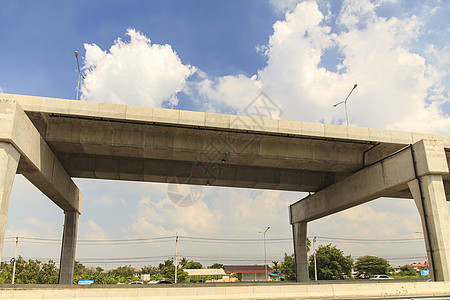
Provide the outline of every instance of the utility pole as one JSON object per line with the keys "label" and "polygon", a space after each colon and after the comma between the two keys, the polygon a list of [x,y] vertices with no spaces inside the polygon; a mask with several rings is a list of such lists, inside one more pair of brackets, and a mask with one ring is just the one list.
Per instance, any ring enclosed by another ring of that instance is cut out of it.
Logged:
{"label": "utility pole", "polygon": [[16,237],[16,244],[15,251],[14,262],[13,267],[12,280],[12,284],[14,284],[15,278],[16,262],[17,258],[18,242],[18,237]]}
{"label": "utility pole", "polygon": [[177,260],[177,256],[178,240],[178,236],[176,232],[176,248],[175,263],[175,283],[177,283],[177,264],[178,264]]}
{"label": "utility pole", "polygon": [[313,240],[313,252],[314,250],[313,254],[314,260],[315,276],[315,281],[317,281],[317,269],[316,258],[316,254],[315,247],[316,237],[314,237]]}

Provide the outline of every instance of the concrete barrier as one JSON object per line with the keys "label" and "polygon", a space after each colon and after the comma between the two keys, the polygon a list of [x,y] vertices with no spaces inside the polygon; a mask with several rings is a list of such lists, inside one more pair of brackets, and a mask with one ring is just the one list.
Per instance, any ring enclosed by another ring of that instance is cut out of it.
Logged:
{"label": "concrete barrier", "polygon": [[450,283],[446,282],[368,282],[363,284],[357,283],[288,284],[225,284],[203,285],[188,285],[184,284],[168,286],[154,285],[136,285],[130,286],[116,285],[68,286],[48,285],[6,285],[0,286],[0,299],[120,299],[175,299],[179,300],[186,299],[340,299],[383,298],[446,297],[450,297]]}

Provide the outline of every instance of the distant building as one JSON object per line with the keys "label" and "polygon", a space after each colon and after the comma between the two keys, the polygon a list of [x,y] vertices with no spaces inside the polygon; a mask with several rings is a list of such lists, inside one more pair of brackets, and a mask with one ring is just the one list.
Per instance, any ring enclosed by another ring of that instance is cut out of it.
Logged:
{"label": "distant building", "polygon": [[188,280],[190,281],[195,280],[193,281],[209,282],[207,281],[216,282],[230,282],[230,279],[225,272],[224,269],[184,269],[182,270],[188,274]]}
{"label": "distant building", "polygon": [[392,269],[391,273],[399,273],[401,270],[401,266],[391,265],[390,266],[391,271]]}
{"label": "distant building", "polygon": [[423,269],[427,269],[429,268],[429,264],[428,261],[426,261],[422,264],[423,263],[414,263],[410,264],[410,267],[416,270],[417,271],[419,271]]}
{"label": "distant building", "polygon": [[[229,274],[240,274],[242,279],[240,280],[245,281],[265,281],[266,279],[265,266],[263,265],[224,265],[223,267],[226,273]],[[267,272],[273,273],[273,269],[267,266]],[[268,275],[267,277],[270,279]]]}

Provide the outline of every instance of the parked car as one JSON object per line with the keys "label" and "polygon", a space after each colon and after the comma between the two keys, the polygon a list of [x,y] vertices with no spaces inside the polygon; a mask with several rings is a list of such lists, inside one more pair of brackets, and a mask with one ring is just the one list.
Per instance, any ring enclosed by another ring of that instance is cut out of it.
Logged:
{"label": "parked car", "polygon": [[368,279],[373,280],[390,280],[388,279],[392,280],[394,278],[392,278],[387,275],[373,275]]}
{"label": "parked car", "polygon": [[128,283],[131,285],[132,284],[144,284],[144,282],[140,281],[136,281]]}
{"label": "parked car", "polygon": [[157,284],[173,284],[173,282],[165,280],[160,280],[162,281],[158,281]]}

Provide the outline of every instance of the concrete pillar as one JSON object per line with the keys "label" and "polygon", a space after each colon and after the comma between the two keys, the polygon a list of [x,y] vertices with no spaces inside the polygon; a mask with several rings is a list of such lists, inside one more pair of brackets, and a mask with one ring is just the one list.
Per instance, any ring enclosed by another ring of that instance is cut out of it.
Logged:
{"label": "concrete pillar", "polygon": [[416,179],[408,182],[408,184],[422,220],[422,224],[430,267],[431,278],[436,281],[450,281],[450,221],[446,201],[446,196],[442,176],[448,174],[449,170],[444,147],[442,141],[438,140],[422,140],[412,145],[412,154]]}
{"label": "concrete pillar", "polygon": [[17,169],[20,157],[20,154],[10,143],[0,142],[0,259],[1,261],[5,232],[6,224],[9,202],[10,195]]}
{"label": "concrete pillar", "polygon": [[78,225],[79,213],[76,211],[65,211],[65,220],[64,225],[62,245],[60,261],[59,280],[59,284],[73,284],[73,275],[75,259],[77,237]]}
{"label": "concrete pillar", "polygon": [[426,244],[427,254],[430,267],[431,278],[435,281],[450,281],[450,221],[446,201],[446,197],[443,183],[441,175],[429,175],[420,177],[420,179],[412,181],[408,184],[416,204],[421,217],[424,236]]}
{"label": "concrete pillar", "polygon": [[296,267],[296,272],[297,282],[305,282],[309,281],[308,263],[307,248],[307,222],[300,222],[292,224],[293,233],[294,249],[294,255]]}

